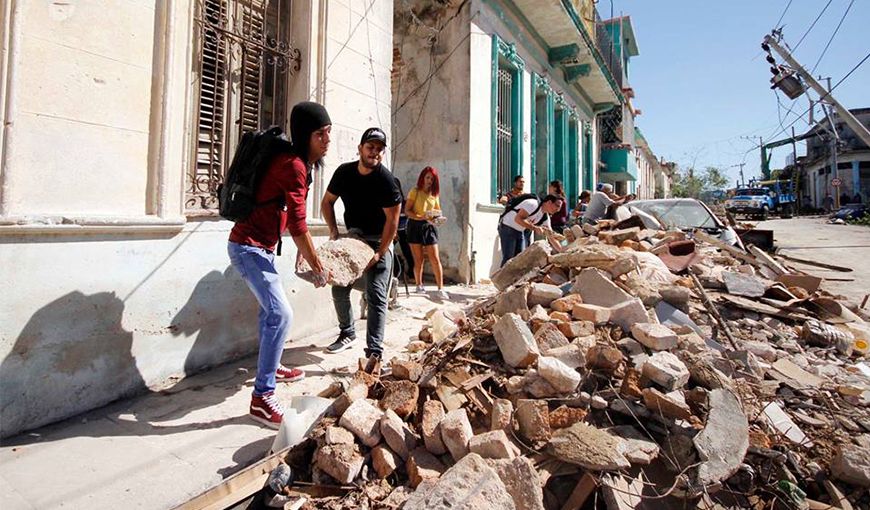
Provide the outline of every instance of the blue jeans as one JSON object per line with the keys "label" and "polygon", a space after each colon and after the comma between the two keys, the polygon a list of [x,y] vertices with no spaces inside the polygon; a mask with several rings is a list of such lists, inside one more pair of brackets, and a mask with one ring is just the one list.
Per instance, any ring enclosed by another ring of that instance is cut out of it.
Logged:
{"label": "blue jeans", "polygon": [[526,247],[527,240],[524,232],[519,231],[503,224],[499,224],[498,230],[503,257],[502,258],[501,266],[503,266],[512,258],[524,250]]}
{"label": "blue jeans", "polygon": [[[374,356],[381,358],[383,351],[383,342],[388,302],[388,292],[393,266],[393,252],[392,245],[389,251],[371,268],[362,275],[365,286],[365,295],[367,307],[367,323],[365,357]],[[353,319],[353,309],[350,297],[354,284],[346,287],[332,286],[331,290],[336,313],[339,323],[340,333],[345,336],[356,337]],[[379,242],[367,241],[373,249],[378,250]]]}
{"label": "blue jeans", "polygon": [[275,255],[267,250],[252,246],[228,242],[228,254],[233,267],[237,270],[256,298],[259,304],[259,350],[256,376],[254,386],[254,394],[258,396],[275,390],[276,383],[276,373],[284,347],[284,343],[292,322],[293,314],[284,289],[274,264]]}

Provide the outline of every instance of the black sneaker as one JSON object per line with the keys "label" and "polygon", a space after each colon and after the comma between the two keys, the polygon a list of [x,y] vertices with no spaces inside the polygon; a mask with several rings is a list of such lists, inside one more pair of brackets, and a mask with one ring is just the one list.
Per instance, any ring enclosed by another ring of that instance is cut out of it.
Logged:
{"label": "black sneaker", "polygon": [[337,353],[342,352],[350,348],[356,343],[357,339],[355,335],[353,336],[344,334],[340,334],[336,340],[326,348],[326,353]]}

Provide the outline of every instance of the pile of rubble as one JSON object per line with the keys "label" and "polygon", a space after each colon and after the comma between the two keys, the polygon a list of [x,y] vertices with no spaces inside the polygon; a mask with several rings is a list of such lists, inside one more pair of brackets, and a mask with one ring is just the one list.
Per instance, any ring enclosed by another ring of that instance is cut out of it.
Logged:
{"label": "pile of rubble", "polygon": [[293,448],[286,458],[296,482],[272,487],[288,494],[312,484],[306,508],[502,509],[653,508],[868,508],[870,504],[870,367],[859,359],[866,354],[870,329],[861,310],[819,289],[820,279],[794,271],[759,250],[742,251],[701,232],[657,231],[606,222],[598,227],[573,227],[557,249],[538,241],[507,264],[491,278],[499,293],[459,315],[436,310],[416,341],[409,345],[410,359],[392,359],[388,370],[362,365],[349,384],[329,390],[338,393],[332,406],[307,439]]}

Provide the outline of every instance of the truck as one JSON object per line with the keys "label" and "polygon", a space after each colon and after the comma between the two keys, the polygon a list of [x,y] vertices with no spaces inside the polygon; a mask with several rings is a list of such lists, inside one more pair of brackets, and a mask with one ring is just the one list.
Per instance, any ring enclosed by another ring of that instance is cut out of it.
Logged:
{"label": "truck", "polygon": [[796,203],[793,183],[789,180],[770,180],[762,181],[750,180],[749,186],[738,187],[730,199],[726,200],[725,207],[726,211],[734,216],[741,215],[759,218],[763,221],[767,219],[771,213],[776,214],[783,218],[791,218],[795,212]]}

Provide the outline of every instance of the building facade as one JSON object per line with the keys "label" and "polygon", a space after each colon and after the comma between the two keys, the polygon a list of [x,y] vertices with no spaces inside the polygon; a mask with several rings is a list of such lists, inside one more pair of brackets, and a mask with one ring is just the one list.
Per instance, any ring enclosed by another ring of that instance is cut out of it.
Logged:
{"label": "building facade", "polygon": [[[0,270],[6,291],[0,301],[0,433],[5,436],[52,422],[133,394],[166,387],[178,378],[256,351],[257,302],[227,261],[226,242],[232,223],[217,218],[215,193],[242,130],[285,125],[293,104],[304,99],[325,103],[334,122],[326,170],[315,174],[309,196],[309,224],[318,244],[327,238],[317,207],[330,173],[341,162],[354,160],[360,133],[368,126],[390,127],[393,2],[234,0],[45,3],[1,1],[0,36],[3,51],[0,74],[0,163]],[[316,289],[294,276],[295,248],[289,241],[277,265],[297,316],[318,319],[294,322],[291,338],[329,328],[335,321],[328,289]]]}
{"label": "building facade", "polygon": [[600,159],[596,115],[624,102],[623,93],[602,53],[603,25],[597,21],[593,1],[476,0],[438,3],[420,0],[397,3],[394,24],[393,127],[397,141],[392,147],[394,170],[409,190],[424,166],[435,166],[441,173],[441,205],[448,222],[440,228],[440,251],[446,275],[462,282],[486,279],[500,264],[497,226],[503,207],[497,203],[501,194],[511,189],[514,176],[523,175],[527,191],[546,193],[548,183],[556,178],[564,183],[570,207],[575,207],[580,190],[595,188]]}

